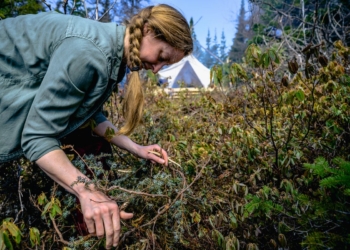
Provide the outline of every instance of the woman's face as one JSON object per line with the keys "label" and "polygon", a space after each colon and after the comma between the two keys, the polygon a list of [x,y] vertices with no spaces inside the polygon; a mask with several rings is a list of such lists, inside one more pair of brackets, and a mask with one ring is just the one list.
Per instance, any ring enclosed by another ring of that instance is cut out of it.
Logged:
{"label": "woman's face", "polygon": [[178,49],[173,48],[167,43],[155,37],[154,32],[147,28],[147,25],[144,29],[143,36],[140,46],[140,58],[142,62],[143,68],[146,69],[152,70],[153,73],[157,73],[163,66],[175,63],[181,60],[184,56],[184,52]]}

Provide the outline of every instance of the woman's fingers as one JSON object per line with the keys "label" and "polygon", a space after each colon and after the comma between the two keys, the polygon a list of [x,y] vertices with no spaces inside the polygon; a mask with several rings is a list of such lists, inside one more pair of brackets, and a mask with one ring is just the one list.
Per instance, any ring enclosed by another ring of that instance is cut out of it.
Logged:
{"label": "woman's fingers", "polygon": [[104,228],[102,219],[98,219],[95,221],[96,231],[96,236],[100,239],[102,239],[104,236]]}
{"label": "woman's fingers", "polygon": [[141,158],[145,159],[150,160],[155,163],[163,164],[168,165],[168,156],[167,152],[158,145],[156,144],[152,145],[144,146],[137,145],[136,149],[134,152],[135,155]]}
{"label": "woman's fingers", "polygon": [[117,214],[112,214],[113,228],[113,246],[116,247],[118,245],[120,236],[120,218],[119,214],[115,213]]}
{"label": "woman's fingers", "polygon": [[[168,163],[168,157],[167,152],[158,145],[152,145],[147,147],[148,152],[148,156],[149,160],[156,162],[160,164],[165,164],[167,167]],[[150,151],[157,152],[158,154],[151,153]]]}
{"label": "woman's fingers", "polygon": [[96,235],[95,222],[93,211],[87,211],[84,215],[85,222],[89,233],[93,235]]}
{"label": "woman's fingers", "polygon": [[168,164],[168,155],[166,151],[162,149],[161,148],[161,153],[165,162],[166,167]]}
{"label": "woman's fingers", "polygon": [[161,156],[153,154],[152,155],[152,159],[150,159],[160,164],[166,164],[164,165],[168,166],[168,156],[167,152],[158,145],[153,145],[153,147],[152,151],[158,152],[160,155]]}
{"label": "woman's fingers", "polygon": [[133,213],[128,213],[124,211],[121,211],[120,214],[120,218],[124,220],[131,219],[133,217]]}
{"label": "woman's fingers", "polygon": [[99,239],[100,238],[106,237],[106,249],[109,249],[113,246],[117,246],[119,242],[120,235],[121,229],[120,223],[120,219],[131,219],[134,215],[131,213],[127,213],[123,211],[119,211],[118,205],[113,201],[109,201],[97,202],[91,201],[92,206],[92,210],[87,210],[84,215],[86,224],[90,234],[96,235]]}
{"label": "woman's fingers", "polygon": [[120,226],[119,216],[117,216],[118,212],[115,211],[111,212],[108,208],[107,211],[104,211],[102,217],[103,218],[104,230],[106,238],[106,249],[110,249],[115,243],[115,238],[118,237],[119,240],[119,230],[116,235],[114,228]]}
{"label": "woman's fingers", "polygon": [[130,219],[134,216],[133,215],[132,213],[127,213],[123,211],[120,211],[120,213],[112,214],[113,228],[113,246],[115,247],[118,245],[120,236],[121,228],[120,223],[120,219],[125,219],[123,220]]}
{"label": "woman's fingers", "polygon": [[100,211],[104,210],[100,208],[99,204],[97,204],[93,206],[92,210],[86,212],[85,215],[85,220],[89,233],[95,235],[99,238],[103,238],[105,234],[105,230],[104,221],[107,219],[103,213]]}

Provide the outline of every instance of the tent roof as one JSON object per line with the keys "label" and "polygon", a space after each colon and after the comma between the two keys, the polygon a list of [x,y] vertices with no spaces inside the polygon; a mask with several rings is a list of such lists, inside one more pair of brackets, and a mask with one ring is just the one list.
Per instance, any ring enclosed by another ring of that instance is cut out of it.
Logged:
{"label": "tent roof", "polygon": [[201,63],[192,55],[190,55],[185,57],[179,62],[172,65],[158,72],[161,78],[168,78],[169,88],[176,88],[180,87],[181,82],[184,82],[186,87],[207,87],[210,83],[210,69],[207,68]]}

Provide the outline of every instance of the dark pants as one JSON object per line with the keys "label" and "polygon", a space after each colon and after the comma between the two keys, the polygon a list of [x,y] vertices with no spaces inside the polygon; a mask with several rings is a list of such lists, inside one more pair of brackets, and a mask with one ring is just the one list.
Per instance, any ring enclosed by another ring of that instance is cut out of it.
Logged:
{"label": "dark pants", "polygon": [[[62,139],[61,140],[61,145],[73,145],[74,149],[80,156],[89,155],[95,155],[97,156],[101,154],[112,154],[111,144],[103,138],[99,136],[93,134],[93,133],[89,127],[81,129],[78,129]],[[72,152],[69,148],[64,150],[68,154],[75,154],[73,150]],[[106,165],[104,162],[104,168]]]}

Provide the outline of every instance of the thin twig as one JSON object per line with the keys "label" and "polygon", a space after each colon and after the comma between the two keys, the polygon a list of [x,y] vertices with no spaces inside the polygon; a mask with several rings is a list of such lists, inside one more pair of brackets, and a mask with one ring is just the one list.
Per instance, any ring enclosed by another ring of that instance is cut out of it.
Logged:
{"label": "thin twig", "polygon": [[71,151],[75,152],[75,153],[85,165],[87,168],[91,173],[96,180],[96,176],[95,174],[84,159],[74,148],[74,146],[70,145],[65,145],[60,147],[62,148],[60,149],[65,149],[69,148]]}
{"label": "thin twig", "polygon": [[63,4],[64,14],[67,14],[67,8],[68,0],[63,0]]}
{"label": "thin twig", "polygon": [[64,244],[67,245],[68,245],[70,244],[71,243],[65,240],[64,239],[62,234],[58,228],[56,223],[54,219],[50,214],[49,216],[51,220],[53,225],[56,232],[59,237],[59,241]]}
{"label": "thin twig", "polygon": [[143,192],[134,191],[123,188],[119,186],[111,186],[110,188],[106,189],[106,192],[109,192],[115,190],[119,190],[132,194],[147,196],[154,197],[169,197],[165,195],[155,194],[151,194]]}
{"label": "thin twig", "polygon": [[23,206],[21,197],[23,196],[22,192],[21,191],[21,185],[23,176],[21,176],[19,177],[18,186],[18,192],[20,204],[21,210],[18,212],[14,221],[14,223],[16,223],[20,214],[23,212]]}
{"label": "thin twig", "polygon": [[73,14],[76,8],[76,0],[74,0],[73,3],[72,10],[71,8],[71,13],[69,14]]}
{"label": "thin twig", "polygon": [[108,10],[103,13],[101,17],[99,17],[98,21],[99,21],[113,8],[117,1],[118,0],[115,0],[111,6],[110,6]]}
{"label": "thin twig", "polygon": [[55,231],[59,237],[59,241],[64,244],[67,245],[77,245],[83,242],[88,240],[88,239],[92,237],[92,235],[88,234],[90,235],[85,236],[82,238],[76,241],[72,242],[67,241],[64,239],[62,234],[58,228],[54,218],[51,215],[49,216],[51,220],[54,227]]}
{"label": "thin twig", "polygon": [[[181,175],[183,182],[183,188],[185,188],[187,184],[186,178],[184,174],[182,174],[184,173],[178,170],[179,169],[171,168],[172,169],[176,171],[177,173]],[[182,200],[183,198],[183,194],[182,194],[180,199]]]}
{"label": "thin twig", "polygon": [[[159,152],[153,151],[148,151],[148,152],[156,155],[161,157],[162,156]],[[181,165],[177,163],[169,158],[168,157],[168,161],[180,167],[181,167]]]}
{"label": "thin twig", "polygon": [[86,1],[84,0],[82,0],[83,2],[84,7],[85,11],[85,17],[88,18],[89,16],[88,17],[88,12],[86,4]]}
{"label": "thin twig", "polygon": [[95,20],[99,20],[98,13],[98,8],[99,2],[100,1],[96,0],[96,4],[95,13]]}
{"label": "thin twig", "polygon": [[51,10],[51,4],[49,4],[44,0],[41,1],[48,7],[51,12],[52,8]]}

